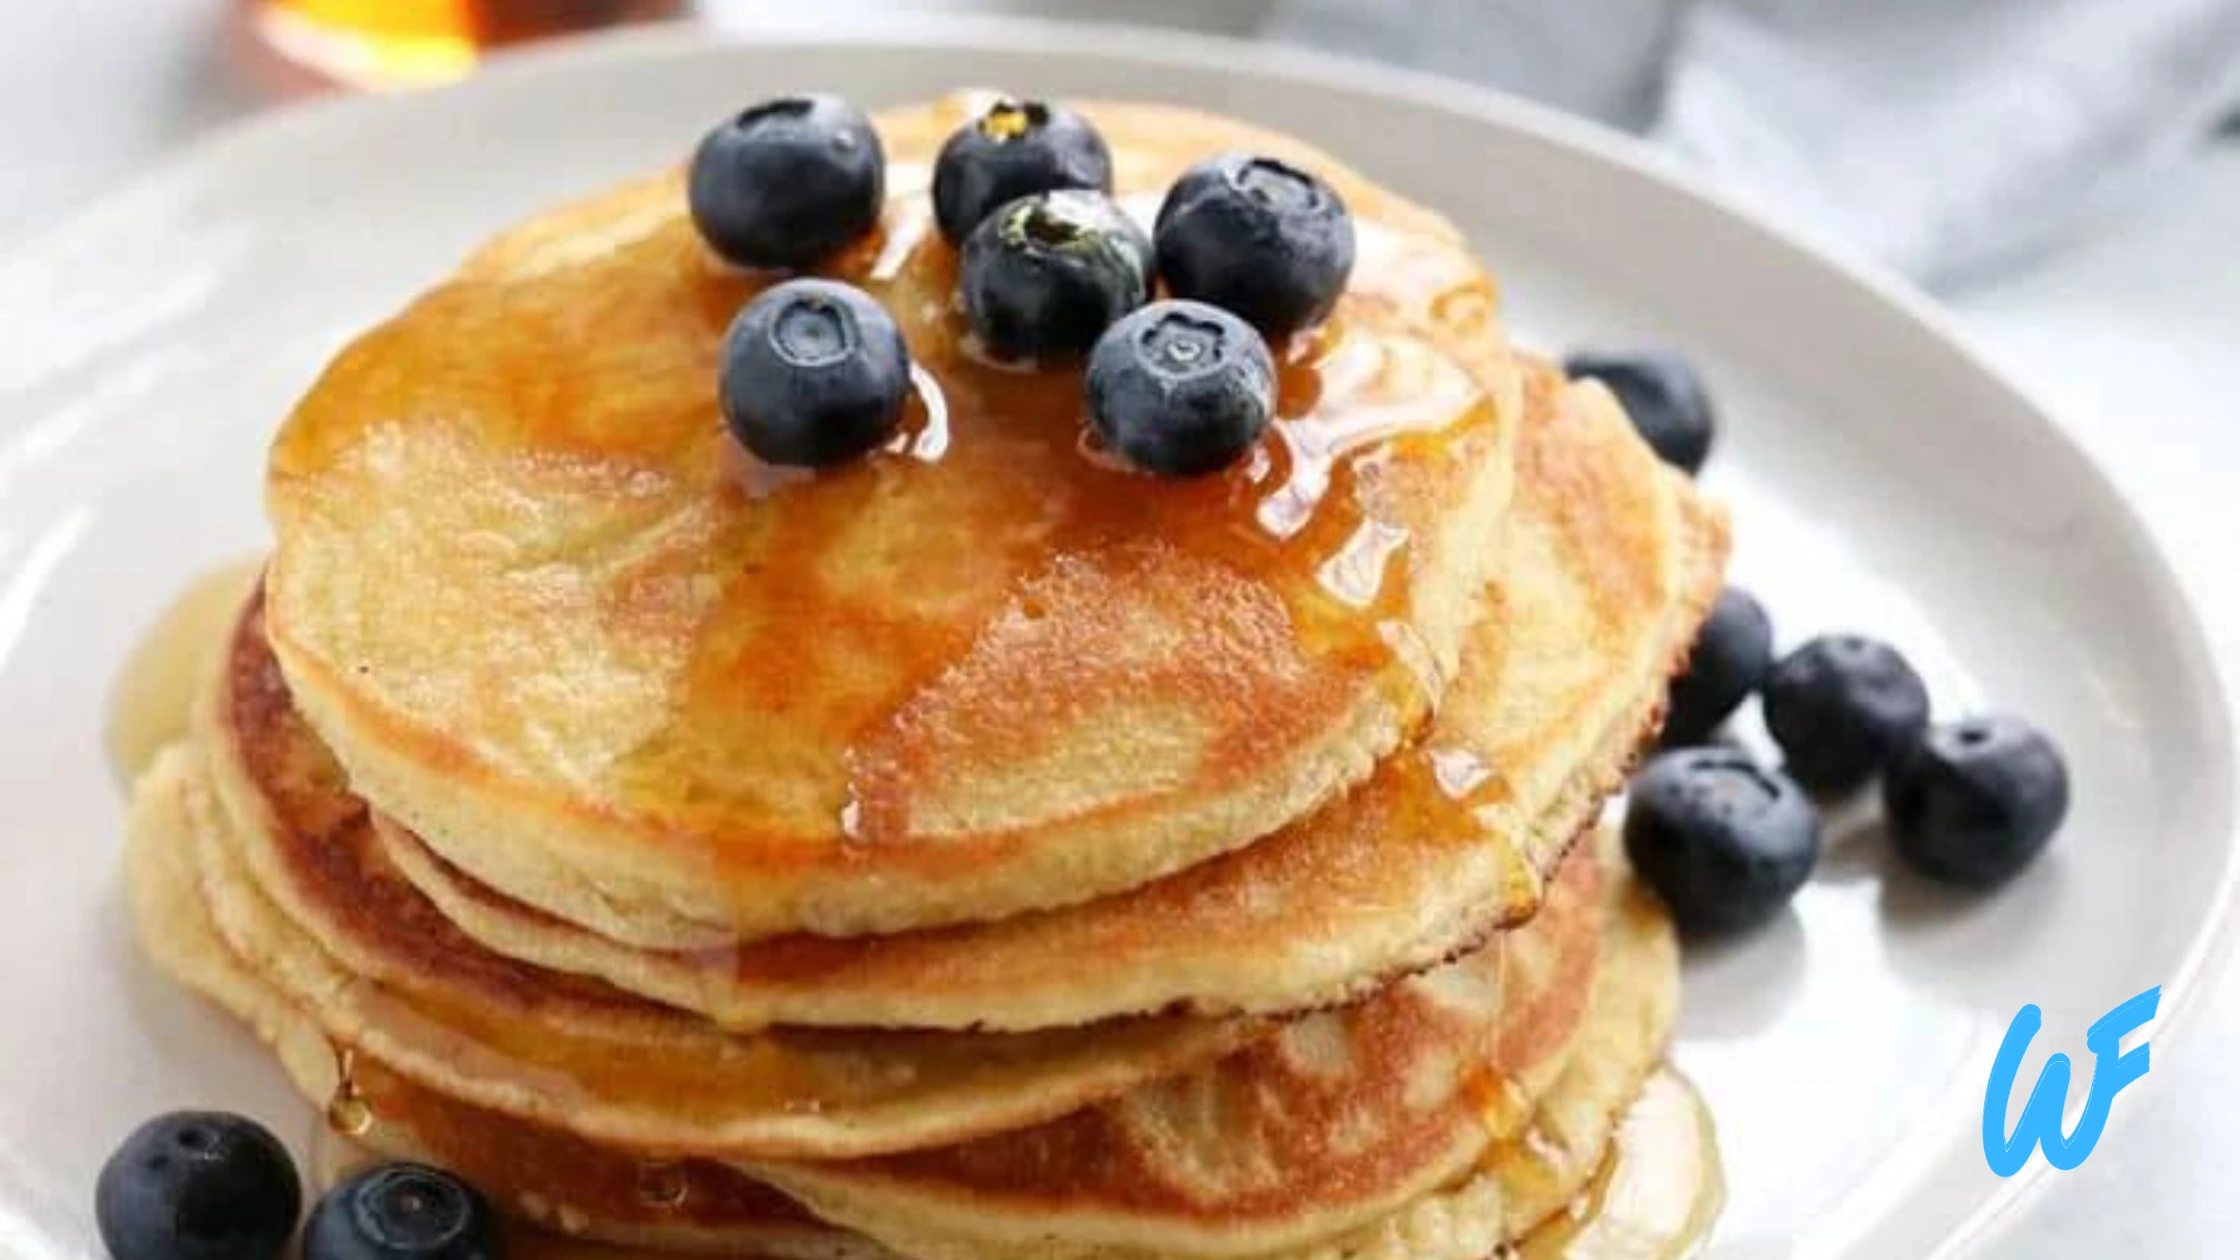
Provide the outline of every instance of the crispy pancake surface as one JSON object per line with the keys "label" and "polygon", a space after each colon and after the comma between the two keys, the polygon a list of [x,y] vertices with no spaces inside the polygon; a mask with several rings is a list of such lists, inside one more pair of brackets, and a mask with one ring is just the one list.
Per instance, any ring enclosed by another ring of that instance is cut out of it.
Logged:
{"label": "crispy pancake surface", "polygon": [[343,788],[339,768],[289,704],[284,682],[264,646],[255,602],[238,625],[198,726],[210,773],[199,852],[204,895],[224,939],[333,1038],[360,1046],[427,1087],[521,1118],[638,1149],[822,1158],[919,1147],[1034,1122],[1213,1058],[1267,1031],[1261,1021],[1166,1016],[1018,1033],[783,1028],[731,1034],[692,1015],[581,977],[549,971],[490,952],[459,931],[391,865],[361,803]]}
{"label": "crispy pancake surface", "polygon": [[[1567,1202],[1595,1171],[1616,1119],[1653,1061],[1670,1020],[1676,955],[1662,914],[1628,879],[1610,846],[1573,857],[1552,890],[1546,923],[1511,935],[1498,1028],[1476,1042],[1489,1074],[1504,1081],[1496,1107],[1471,1090],[1487,1142],[1465,1174],[1374,1219],[1319,1239],[1271,1251],[1250,1242],[1240,1254],[1368,1260],[1473,1260],[1524,1234]],[[650,1160],[464,1103],[422,1086],[359,1047],[352,1054],[352,1076],[374,1119],[358,1141],[379,1156],[428,1160],[462,1172],[515,1220],[567,1228],[573,1238],[526,1236],[530,1255],[624,1260],[601,1246],[787,1260],[885,1260],[895,1252],[820,1218],[743,1172],[698,1159]],[[130,900],[147,952],[178,980],[215,1001],[269,1042],[294,1081],[315,1104],[329,1100],[337,1082],[335,1053],[319,1025],[226,944],[203,901],[195,853],[211,814],[193,799],[207,790],[202,749],[183,743],[166,751],[135,787],[125,863]],[[1304,1076],[1266,1075],[1267,1064],[1250,1069],[1272,1090],[1293,1092],[1302,1134],[1337,1138],[1315,1156],[1325,1161],[1368,1149],[1314,1106],[1344,1097],[1330,1076],[1363,1073],[1362,1064],[1336,1065],[1325,1030],[1308,1032],[1284,1057],[1316,1068]],[[1130,1242],[1076,1246],[946,1236],[937,1224],[909,1241],[928,1260],[1079,1254],[1117,1257],[1146,1254]],[[917,1168],[964,1167],[988,1176],[1007,1142],[1043,1142],[1033,1132],[926,1157]],[[1163,1164],[1135,1194],[1154,1203],[1209,1166]],[[1062,1165],[1015,1169],[1001,1195],[975,1204],[1005,1209]],[[1265,1141],[1281,1130],[1280,1105],[1250,1100],[1226,1121],[1260,1114],[1254,1134]],[[1226,1234],[1268,1230],[1270,1196],[1245,1194],[1227,1203],[1258,1201],[1259,1210],[1228,1221]],[[1224,1199],[1193,1199],[1201,1226],[1217,1218]],[[1400,1023],[1385,1038],[1342,1034],[1364,1048],[1410,1031]],[[1176,1137],[1202,1117],[1191,1110],[1164,1131]],[[895,1160],[837,1169],[844,1186],[865,1167],[891,1167]],[[1140,1116],[1164,1104],[1151,1092],[1130,1106]],[[1202,1094],[1211,1080],[1157,1088]],[[648,1175],[681,1190],[647,1195]],[[879,1212],[891,1208],[874,1193],[871,1207],[826,1210]],[[1109,1195],[1119,1178],[1086,1181]],[[1450,1010],[1466,983],[1439,1003]],[[1179,1147],[1145,1153],[1163,1161]],[[1354,1078],[1375,1089],[1377,1072]],[[1453,1095],[1432,1109],[1453,1111]]]}
{"label": "crispy pancake surface", "polygon": [[[355,1141],[387,1158],[427,1160],[458,1171],[516,1220],[570,1226],[583,1237],[653,1249],[791,1260],[884,1260],[891,1252],[821,1222],[783,1195],[726,1167],[701,1161],[679,1161],[673,1170],[686,1183],[683,1195],[649,1203],[638,1191],[644,1160],[587,1143],[579,1137],[474,1108],[420,1087],[360,1049],[353,1054],[353,1081],[370,1106],[372,1124]],[[328,1102],[338,1081],[336,1055],[318,1024],[226,945],[202,900],[196,854],[201,815],[192,799],[207,771],[200,748],[178,743],[165,751],[134,787],[126,857],[126,883],[136,923],[148,956],[181,983],[211,999],[269,1043],[294,1082],[316,1105]]]}
{"label": "crispy pancake surface", "polygon": [[1489,546],[1509,497],[1520,386],[1494,314],[1494,285],[1450,226],[1292,140],[1203,115],[1147,105],[1084,104],[1115,150],[1118,191],[1142,215],[1188,163],[1232,147],[1280,155],[1325,175],[1351,206],[1361,238],[1351,285],[1327,325],[1280,348],[1279,421],[1251,455],[1217,476],[1159,481],[1083,454],[1079,369],[995,366],[972,354],[953,306],[955,253],[929,229],[929,161],[972,103],[961,97],[882,115],[890,200],[881,229],[827,270],[869,287],[902,326],[918,368],[916,402],[893,448],[813,477],[759,465],[729,441],[715,405],[719,339],[734,313],[767,280],[715,267],[692,231],[676,176],[651,179],[555,212],[492,242],[453,277],[343,351],[291,416],[273,446],[266,495],[278,542],[269,580],[271,640],[298,701],[359,790],[467,874],[541,910],[641,948],[696,948],[788,932],[881,933],[1071,904],[1138,885],[1255,840],[1335,797],[1420,726],[1443,690],[1499,549]]}
{"label": "crispy pancake surface", "polygon": [[[1662,912],[1641,897],[1611,845],[1584,845],[1570,860],[1542,917],[1512,936],[1511,949],[1550,949],[1521,987],[1548,995],[1545,1004],[1495,1024],[1512,1035],[1474,1042],[1456,1039],[1439,1013],[1456,1010],[1456,983],[1483,954],[1397,985],[1350,1012],[1320,1014],[1218,1064],[1036,1128],[921,1152],[834,1164],[757,1166],[756,1171],[824,1216],[924,1260],[1136,1260],[1293,1254],[1346,1256],[1384,1236],[1409,1237],[1409,1215],[1440,1212],[1475,1182],[1491,1177],[1496,1205],[1509,1142],[1586,1140],[1599,1114],[1602,1136],[1661,1052],[1677,999],[1677,952]],[[1440,1241],[1439,1254],[1479,1257],[1518,1231],[1479,1204]],[[1574,956],[1583,936],[1595,961],[1580,969]],[[1535,1083],[1531,1065],[1560,1066]],[[1551,1107],[1560,1121],[1525,1123]],[[1580,1184],[1595,1170],[1591,1155],[1576,1175]]]}
{"label": "crispy pancake surface", "polygon": [[1178,1008],[1204,1013],[1278,1012],[1334,1003],[1456,953],[1534,912],[1543,882],[1574,836],[1592,820],[1661,713],[1666,677],[1678,664],[1718,586],[1728,546],[1724,517],[1644,447],[1610,396],[1597,385],[1566,385],[1551,366],[1528,363],[1515,504],[1497,543],[1501,563],[1439,717],[1417,746],[1395,752],[1353,793],[1266,839],[1171,877],[1083,905],[978,924],[874,937],[786,936],[727,949],[661,952],[630,947],[541,912],[465,875],[391,820],[376,818],[395,864],[464,930],[497,951],[603,980],[730,1023],[1033,1028]]}

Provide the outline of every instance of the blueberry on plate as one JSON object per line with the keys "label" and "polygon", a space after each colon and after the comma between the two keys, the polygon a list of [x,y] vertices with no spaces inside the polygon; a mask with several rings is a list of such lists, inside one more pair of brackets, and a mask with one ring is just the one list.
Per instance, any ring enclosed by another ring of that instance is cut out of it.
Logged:
{"label": "blueberry on plate", "polygon": [[1165,476],[1186,477],[1210,472],[1232,463],[1255,443],[1269,422],[1275,405],[1275,366],[1265,342],[1252,327],[1224,310],[1195,302],[1168,299],[1147,305],[1115,323],[1098,341],[1089,360],[1086,389],[1091,426],[1104,445],[1140,469]]}
{"label": "blueberry on plate", "polygon": [[114,1260],[275,1260],[291,1236],[303,1201],[300,1180],[286,1149],[267,1129],[241,1116],[214,1112],[177,1112],[152,1119],[134,1131],[100,1169],[95,1192],[96,1227]]}
{"label": "blueberry on plate", "polygon": [[1899,855],[1919,872],[1949,883],[1985,889],[2010,879],[2044,850],[2065,816],[2069,802],[2068,776],[2062,756],[2048,738],[2023,720],[1993,714],[1933,727],[1889,768],[1883,788],[1887,826]]}
{"label": "blueberry on plate", "polygon": [[1018,198],[985,217],[964,244],[960,280],[962,304],[975,333],[989,352],[1006,359],[1055,359],[1085,355],[1113,322],[1144,303],[1149,293],[1150,243],[1138,226],[1108,196],[1095,191],[1059,190]]}
{"label": "blueberry on plate", "polygon": [[1317,176],[1272,158],[1230,153],[1191,166],[1170,189],[1157,214],[1154,232],[1158,271],[1173,296],[1209,303],[1233,312],[1272,338],[1290,333],[1325,319],[1344,289],[1356,256],[1352,217],[1337,192]]}
{"label": "blueberry on plate", "polygon": [[908,348],[896,323],[871,296],[849,285],[818,279],[798,279],[774,286],[750,301],[734,320],[723,342],[719,397],[726,422],[736,439],[757,457],[771,464],[824,467],[856,458],[884,441],[898,426],[911,385]]}
{"label": "blueberry on plate", "polygon": [[1615,395],[1640,435],[1662,460],[1692,474],[1700,469],[1712,448],[1715,432],[1715,412],[1700,376],[1684,358],[1666,351],[1627,353],[1574,352],[1564,363],[1569,377],[1599,380]]}
{"label": "blueberry on plate", "polygon": [[884,154],[880,139],[863,110],[829,94],[777,98],[754,106],[709,132],[693,155],[688,178],[688,207],[701,235],[718,255],[743,268],[797,269],[813,265],[866,234],[878,223],[884,202]]}
{"label": "blueberry on plate", "polygon": [[960,245],[991,211],[1022,196],[1061,189],[1112,190],[1112,160],[1104,139],[1086,119],[1070,110],[1040,101],[1000,98],[949,137],[938,154],[933,175],[932,198],[936,222],[944,238]]}
{"label": "blueberry on plate", "polygon": [[1861,787],[1915,741],[1927,726],[1931,705],[1923,682],[1898,651],[1879,641],[1855,635],[1831,635],[1812,640],[1775,664],[1764,683],[1762,702],[1766,726],[1785,754],[1785,770],[1807,788],[1821,794],[1841,794]]}
{"label": "blueberry on plate", "polygon": [[1770,621],[1759,602],[1742,588],[1730,586],[1723,590],[1698,632],[1684,668],[1671,682],[1663,742],[1674,747],[1700,743],[1707,739],[1762,682],[1772,662]]}
{"label": "blueberry on plate", "polygon": [[1742,749],[1706,746],[1664,753],[1651,760],[1631,785],[1623,838],[1633,867],[1661,895],[1684,931],[1705,934],[1739,931],[1766,922],[1785,906],[1810,875],[1822,848],[1818,819],[1809,798],[1784,775],[1760,766]]}
{"label": "blueberry on plate", "polygon": [[373,1167],[338,1184],[319,1201],[306,1224],[303,1245],[304,1260],[492,1260],[500,1254],[495,1218],[483,1195],[447,1172],[419,1164],[403,1163]]}

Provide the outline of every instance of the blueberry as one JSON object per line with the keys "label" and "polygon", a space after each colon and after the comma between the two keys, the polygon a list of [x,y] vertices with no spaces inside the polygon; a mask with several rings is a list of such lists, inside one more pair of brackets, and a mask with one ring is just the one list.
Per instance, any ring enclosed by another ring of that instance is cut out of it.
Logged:
{"label": "blueberry", "polygon": [[374,1167],[338,1184],[320,1200],[305,1225],[303,1260],[491,1260],[501,1254],[494,1216],[483,1195],[448,1173],[425,1165],[402,1163]]}
{"label": "blueberry", "polygon": [[1206,160],[1188,169],[1167,193],[1155,221],[1157,268],[1173,296],[1223,306],[1273,338],[1298,330],[1326,318],[1343,290],[1355,260],[1353,220],[1339,195],[1320,178],[1274,159],[1233,153]]}
{"label": "blueberry", "polygon": [[1192,477],[1227,466],[1253,445],[1270,421],[1275,402],[1275,368],[1266,343],[1252,327],[1225,311],[1196,302],[1169,300],[1149,304],[1114,324],[1095,345],[1087,370],[1086,389],[1091,426],[1106,446],[1140,469],[1165,476]]}
{"label": "blueberry", "polygon": [[1887,644],[1854,634],[1815,638],[1775,664],[1765,681],[1762,700],[1766,726],[1785,754],[1786,772],[1817,794],[1838,794],[1855,790],[1889,765],[1927,726],[1930,702],[1923,682],[1901,655]]}
{"label": "blueberry", "polygon": [[1702,468],[1715,437],[1715,411],[1700,376],[1686,360],[1670,352],[1646,351],[1627,354],[1576,352],[1565,361],[1566,373],[1574,378],[1592,378],[1606,385],[1620,402],[1637,431],[1661,459],[1692,474]]}
{"label": "blueberry", "polygon": [[1822,850],[1818,819],[1810,801],[1796,785],[1780,773],[1759,766],[1741,749],[1708,746],[1665,753],[1653,759],[1632,783],[1624,831],[1627,856],[1638,873],[1662,895],[1682,929],[1694,933],[1719,933],[1743,930],[1767,921],[1787,903],[1809,876]]}
{"label": "blueberry", "polygon": [[1093,191],[1063,190],[1032,195],[1009,203],[983,219],[964,245],[961,270],[961,297],[966,315],[985,348],[1000,357],[1012,359],[1053,359],[1085,355],[1114,320],[1145,303],[1149,289],[1150,244],[1138,226],[1107,196]]}
{"label": "blueberry", "polygon": [[723,343],[720,389],[722,409],[729,428],[740,443],[766,463],[821,467],[851,460],[883,442],[898,425],[910,387],[910,359],[906,344],[894,320],[865,292],[840,282],[801,278],[774,286],[751,301],[734,320]]}
{"label": "blueberry", "polygon": [[245,1117],[217,1112],[176,1112],[149,1121],[133,1132],[101,1168],[95,1191],[96,1223],[104,1244],[115,1260],[275,1260],[292,1234],[302,1202],[301,1183],[287,1151],[269,1131]]}
{"label": "blueberry", "polygon": [[699,231],[716,253],[738,266],[758,268],[803,268],[819,262],[870,231],[878,223],[884,201],[884,152],[869,118],[856,106],[831,95],[780,97],[754,106],[708,133],[692,157],[688,183],[688,206]]}
{"label": "blueberry", "polygon": [[2067,813],[2069,790],[2067,771],[2060,753],[2044,735],[2020,719],[1995,714],[1933,727],[1892,765],[1883,783],[1886,821],[1898,854],[1917,870],[1945,882],[1980,888],[1993,886],[2015,875],[2044,849]]}
{"label": "blueberry", "polygon": [[940,151],[934,169],[932,197],[937,226],[945,238],[960,245],[991,211],[1022,196],[1062,189],[1086,189],[1110,193],[1113,185],[1112,162],[1105,141],[1088,121],[1073,111],[1038,101],[1001,98],[950,136]]}
{"label": "blueberry", "polygon": [[1672,747],[1704,742],[1762,682],[1772,662],[1770,621],[1759,602],[1742,588],[1731,586],[1722,591],[1696,637],[1683,671],[1671,681],[1663,742]]}

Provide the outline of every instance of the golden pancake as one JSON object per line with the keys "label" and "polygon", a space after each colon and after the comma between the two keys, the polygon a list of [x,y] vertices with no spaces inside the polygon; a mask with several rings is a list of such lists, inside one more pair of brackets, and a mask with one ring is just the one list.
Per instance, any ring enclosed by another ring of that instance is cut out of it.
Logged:
{"label": "golden pancake", "polygon": [[464,935],[393,868],[330,757],[290,707],[284,683],[264,647],[254,602],[242,620],[198,725],[206,751],[214,816],[202,835],[203,889],[222,936],[336,1040],[358,1046],[421,1084],[495,1110],[608,1142],[646,1150],[821,1158],[914,1148],[1032,1123],[1214,1058],[1265,1031],[1257,1021],[1156,1017],[1012,1034],[783,1028],[732,1035],[693,1017],[591,980],[547,971],[491,953]]}
{"label": "golden pancake", "polygon": [[537,911],[466,875],[386,820],[379,820],[394,863],[463,929],[499,952],[602,979],[737,1026],[773,1023],[1031,1029],[1176,1008],[1211,1014],[1282,1011],[1331,1004],[1459,952],[1534,910],[1542,877],[1596,813],[1661,713],[1665,686],[1718,587],[1727,547],[1724,517],[1650,453],[1600,385],[1565,386],[1551,367],[1529,364],[1516,499],[1500,545],[1499,574],[1438,719],[1420,745],[1390,756],[1360,789],[1270,838],[1158,882],[1080,906],[979,924],[876,937],[828,938],[799,934],[723,950],[667,952],[636,949]]}
{"label": "golden pancake", "polygon": [[1358,224],[1358,266],[1330,322],[1280,347],[1279,418],[1256,451],[1224,473],[1183,481],[1144,477],[1083,454],[1079,369],[998,367],[969,354],[953,297],[956,253],[929,230],[929,160],[970,104],[957,97],[882,115],[890,197],[882,228],[825,270],[870,288],[902,326],[919,370],[913,412],[891,450],[809,477],[757,465],[729,441],[716,409],[718,342],[740,304],[768,280],[713,266],[688,220],[677,175],[640,182],[546,216],[488,246],[455,276],[340,353],[275,440],[266,493],[278,541],[269,580],[271,640],[299,704],[363,795],[472,877],[557,916],[642,948],[693,948],[788,932],[888,932],[1072,904],[1132,887],[1243,845],[1331,800],[1420,727],[1443,690],[1499,549],[1488,546],[1508,499],[1519,386],[1494,314],[1494,285],[1451,227],[1297,142],[1226,120],[1148,105],[1084,104],[1113,147],[1119,192],[1144,214],[1184,166],[1224,148],[1267,151],[1319,172],[1343,194]]}
{"label": "golden pancake", "polygon": [[[1698,1211],[1715,1211],[1723,1192],[1706,1116],[1678,1078],[1665,1074],[1666,1085],[1683,1096],[1655,1100],[1659,1109],[1684,1108],[1679,1116],[1661,1116],[1655,1144],[1636,1151],[1614,1152],[1612,1135],[1641,1103],[1642,1082],[1653,1079],[1676,1011],[1678,951],[1667,914],[1628,876],[1614,881],[1609,926],[1584,1028],[1552,1087],[1541,1097],[1527,1133],[1491,1146],[1470,1176],[1417,1199],[1385,1219],[1305,1247],[1256,1254],[1256,1260],[1594,1260],[1607,1256],[1685,1256],[1692,1251],[1655,1249],[1669,1239],[1699,1238],[1707,1222],[1693,1218]],[[1614,1156],[1688,1161],[1667,1184],[1702,1199],[1680,1204],[1685,1219],[1670,1234],[1617,1235],[1615,1251],[1565,1250],[1568,1207],[1603,1210],[1582,1197]],[[949,1260],[950,1252],[929,1249],[914,1253],[924,1260]],[[975,1247],[973,1260],[998,1260],[999,1254]]]}
{"label": "golden pancake", "polygon": [[[786,1197],[726,1167],[695,1160],[657,1166],[662,1182],[675,1178],[682,1192],[640,1193],[647,1164],[636,1157],[603,1150],[571,1135],[479,1111],[420,1088],[361,1052],[351,1055],[353,1088],[368,1108],[363,1131],[351,1140],[385,1157],[426,1160],[457,1171],[513,1218],[562,1226],[611,1243],[786,1260],[869,1260],[890,1255],[877,1245],[822,1224]],[[200,751],[180,743],[167,750],[135,786],[128,835],[125,880],[145,954],[179,982],[213,1000],[270,1044],[295,1083],[316,1105],[330,1102],[338,1086],[337,1056],[315,1023],[226,947],[197,892],[192,780],[201,774]]]}
{"label": "golden pancake", "polygon": [[[1471,1180],[1483,1160],[1499,1175],[1499,1138],[1518,1138],[1532,1105],[1515,1106],[1498,1082],[1514,1076],[1487,1039],[1456,1038],[1440,1013],[1455,1011],[1455,983],[1469,974],[1467,961],[1399,984],[1351,1011],[1313,1016],[1220,1063],[1038,1127],[958,1145],[858,1161],[751,1166],[756,1175],[791,1193],[820,1215],[924,1260],[1118,1260],[1253,1256],[1313,1248],[1312,1254],[1347,1255],[1332,1239],[1376,1231],[1393,1215]],[[1576,915],[1585,931],[1559,930],[1557,937],[1600,938],[1597,966],[1548,987],[1550,1007],[1519,1024],[1565,1022],[1582,1038],[1563,1056],[1550,1107],[1558,1108],[1563,1139],[1597,1106],[1615,1114],[1659,1053],[1677,1001],[1677,952],[1662,913],[1641,896],[1608,844],[1580,847],[1543,916]],[[1516,947],[1536,936],[1539,920],[1509,937]],[[1597,895],[1597,862],[1611,864]]]}
{"label": "golden pancake", "polygon": [[[1060,1255],[1151,1232],[1177,1253],[1226,1249],[1220,1239],[1250,1228],[1255,1250],[1309,1240],[1379,1216],[1468,1169],[1492,1138],[1488,1126],[1522,1127],[1533,1083],[1499,1057],[1504,1049],[1537,1051],[1533,1064],[1556,1060],[1579,1021],[1595,968],[1599,914],[1594,856],[1581,850],[1545,914],[1486,951],[1393,986],[1355,1008],[1305,1017],[1270,1039],[1200,1071],[1164,1080],[1048,1124],[956,1145],[857,1162],[753,1167],[833,1219],[855,1222],[878,1236],[896,1220],[954,1215],[984,1222],[965,1227],[999,1249],[1014,1228]],[[1530,970],[1546,980],[1535,1014],[1504,1047],[1504,955],[1538,946],[1554,956]]]}
{"label": "golden pancake", "polygon": [[[384,1157],[423,1159],[459,1171],[513,1218],[566,1228],[574,1237],[525,1235],[535,1257],[624,1260],[595,1244],[790,1260],[885,1257],[879,1245],[823,1224],[762,1184],[723,1166],[693,1159],[650,1161],[457,1102],[416,1085],[360,1050],[348,1055],[350,1087],[338,1090],[337,1057],[317,1025],[226,949],[195,893],[193,784],[201,751],[182,744],[169,750],[134,792],[126,880],[147,952],[177,979],[218,1002],[269,1041],[305,1096],[339,1116],[338,1101],[363,1108],[363,1125],[351,1140]],[[1611,1024],[1597,934],[1577,931],[1581,912],[1595,901],[1596,866],[1583,858],[1572,861],[1552,900],[1547,922],[1516,935],[1506,965],[1509,985],[1490,1059],[1515,1081],[1507,1105],[1526,1109],[1550,1090],[1579,1092],[1578,1074],[1567,1066]],[[1509,1132],[1525,1112],[1517,1110],[1486,1121]],[[1559,1111],[1551,1104],[1533,1122],[1547,1131]],[[1514,1167],[1517,1158],[1487,1156],[1487,1169]],[[1545,1152],[1548,1138],[1536,1135],[1529,1145]],[[1592,988],[1594,1005],[1579,1001]]]}
{"label": "golden pancake", "polygon": [[[1414,1201],[1387,1218],[1304,1247],[1255,1254],[1257,1260],[1594,1260],[1609,1256],[1685,1256],[1692,1250],[1659,1250],[1664,1242],[1698,1240],[1724,1194],[1707,1117],[1684,1083],[1665,1072],[1655,1105],[1657,1124],[1638,1149],[1615,1150],[1613,1134],[1643,1106],[1643,1081],[1652,1082],[1677,1009],[1678,949],[1667,914],[1627,873],[1605,882],[1610,894],[1605,941],[1584,1025],[1552,1087],[1540,1097],[1529,1130],[1489,1148],[1470,1175]],[[1591,1225],[1585,1214],[1606,1208],[1583,1197],[1613,1158],[1679,1161],[1666,1178],[1649,1178],[1685,1195],[1679,1222],[1632,1222],[1658,1231],[1605,1239],[1619,1249],[1594,1251],[1592,1234],[1577,1251],[1565,1249],[1574,1224]],[[973,1260],[1052,1253],[1037,1251],[992,1252],[975,1246]],[[953,1253],[930,1248],[912,1253],[922,1260],[948,1260]],[[1139,1251],[1096,1252],[1113,1260]],[[1583,1213],[1579,1223],[1567,1220],[1574,1203]],[[1615,843],[1604,850],[1622,867]]]}

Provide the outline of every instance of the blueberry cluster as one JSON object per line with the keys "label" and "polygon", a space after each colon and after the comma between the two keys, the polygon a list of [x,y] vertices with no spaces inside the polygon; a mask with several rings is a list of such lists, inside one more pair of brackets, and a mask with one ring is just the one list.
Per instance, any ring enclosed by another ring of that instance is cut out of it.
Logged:
{"label": "blueberry cluster", "polygon": [[[293,1235],[303,1200],[300,1178],[284,1146],[265,1128],[242,1116],[216,1112],[177,1112],[155,1118],[133,1132],[103,1166],[96,1184],[96,1225],[113,1260],[279,1260]],[[303,1230],[302,1260],[494,1260],[500,1253],[495,1217],[480,1193],[446,1172],[414,1163],[375,1166],[338,1183],[316,1203]]]}
{"label": "blueberry cluster", "polygon": [[[1823,635],[1776,660],[1771,619],[1750,592],[1730,586],[1719,595],[1669,692],[1662,752],[1633,781],[1625,833],[1629,857],[1691,932],[1725,932],[1760,924],[1778,913],[1808,878],[1822,849],[1814,800],[1856,793],[1880,776],[1886,829],[1898,856],[1916,869],[1946,883],[1985,889],[2014,876],[2046,847],[2068,810],[2066,765],[2050,740],[2021,719],[1997,714],[1932,725],[1929,693],[1914,668],[1890,645],[1855,634]],[[1659,352],[1573,354],[1565,364],[1571,375],[1601,380],[1619,399],[1647,443],[1667,462],[1693,475],[1713,446],[1714,412],[1701,378],[1680,356]],[[1759,695],[1765,726],[1784,756],[1780,769],[1764,768],[1739,746],[1712,743],[1728,718],[1752,695]]]}
{"label": "blueberry cluster", "polygon": [[[1087,412],[1098,439],[1137,468],[1166,476],[1194,476],[1229,465],[1256,442],[1275,413],[1275,373],[1268,342],[1324,320],[1344,290],[1356,253],[1352,220],[1337,192],[1315,175],[1264,155],[1220,154],[1194,165],[1171,187],[1148,235],[1113,200],[1112,155],[1086,118],[1055,104],[1001,98],[948,138],[936,160],[932,197],[936,227],[960,253],[959,304],[983,353],[1030,363],[1086,361]],[[856,458],[887,440],[900,421],[910,388],[910,355],[892,318],[864,292],[840,282],[798,278],[768,288],[740,311],[725,340],[719,394],[727,424],[743,446],[768,462],[822,467]],[[741,268],[802,270],[829,258],[876,226],[884,199],[884,153],[863,111],[833,96],[796,96],[758,104],[714,129],[696,149],[687,185],[692,218],[715,253]]]}

